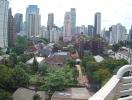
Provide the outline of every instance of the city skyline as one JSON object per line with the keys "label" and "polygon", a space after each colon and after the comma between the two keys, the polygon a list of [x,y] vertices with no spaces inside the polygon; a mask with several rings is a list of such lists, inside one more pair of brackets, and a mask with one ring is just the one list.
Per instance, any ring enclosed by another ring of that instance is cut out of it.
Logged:
{"label": "city skyline", "polygon": [[77,0],[79,1],[74,0],[70,1],[72,0],[64,1],[66,0],[54,0],[56,1],[50,0],[36,0],[38,1],[32,0],[22,0],[24,1],[20,3],[20,0],[14,0],[10,1],[10,7],[12,7],[13,15],[16,13],[23,13],[25,17],[25,15],[27,6],[31,4],[37,4],[40,9],[40,13],[42,17],[42,19],[41,24],[46,26],[48,17],[47,18],[48,13],[54,13],[55,17],[55,24],[58,26],[63,26],[64,22],[64,16],[65,12],[69,10],[71,8],[76,8],[77,20],[77,26],[86,25],[93,25],[94,23],[94,14],[97,12],[101,12],[102,16],[102,30],[105,26],[107,28],[115,24],[120,23],[127,27],[127,29],[129,29],[131,28],[132,20],[131,15],[132,17],[132,5],[131,0],[122,0],[122,2],[119,0],[95,0],[89,1],[91,0]]}

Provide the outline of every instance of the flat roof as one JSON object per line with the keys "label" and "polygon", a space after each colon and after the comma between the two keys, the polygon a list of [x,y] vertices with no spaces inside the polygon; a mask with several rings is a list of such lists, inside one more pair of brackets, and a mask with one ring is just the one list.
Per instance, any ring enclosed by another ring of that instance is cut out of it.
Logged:
{"label": "flat roof", "polygon": [[71,88],[64,91],[58,92],[57,91],[53,94],[52,99],[55,98],[59,98],[59,99],[60,100],[61,97],[61,99],[65,98],[74,99],[84,100],[88,100],[89,97],[90,99],[90,95],[87,89],[85,88]]}
{"label": "flat roof", "polygon": [[104,58],[102,56],[98,55],[96,56],[94,56],[94,59],[97,61],[95,62],[100,62],[104,60]]}
{"label": "flat roof", "polygon": [[[40,64],[45,58],[43,57],[35,57],[38,63]],[[34,57],[32,58],[25,63],[27,64],[33,64]]]}
{"label": "flat roof", "polygon": [[[33,96],[37,93],[35,91],[28,89],[24,88],[21,88],[17,89],[13,95],[13,100],[33,100]],[[39,94],[42,99],[43,100],[45,100],[46,97],[45,92],[46,91],[38,91],[37,94]]]}

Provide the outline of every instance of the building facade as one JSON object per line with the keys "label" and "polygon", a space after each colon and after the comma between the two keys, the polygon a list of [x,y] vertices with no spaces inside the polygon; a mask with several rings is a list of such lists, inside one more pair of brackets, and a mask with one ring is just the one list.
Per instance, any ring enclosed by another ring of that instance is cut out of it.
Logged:
{"label": "building facade", "polygon": [[37,5],[29,5],[26,11],[26,31],[28,38],[30,38],[40,36],[41,21],[41,17],[39,13],[39,9]]}
{"label": "building facade", "polygon": [[93,37],[94,33],[94,26],[92,25],[88,25],[88,36]]}
{"label": "building facade", "polygon": [[76,33],[76,9],[75,8],[71,8],[71,33],[73,37]]}
{"label": "building facade", "polygon": [[60,28],[56,27],[54,27],[54,29],[53,27],[51,31],[50,29],[50,42],[57,43],[58,42],[60,37],[61,37],[62,32]]}
{"label": "building facade", "polygon": [[95,15],[94,26],[95,30],[94,34],[97,35],[99,34],[100,36],[101,32],[101,13],[99,12],[98,11]]}
{"label": "building facade", "polygon": [[71,23],[71,13],[70,12],[66,12],[65,15],[64,22],[63,35],[63,41],[66,42],[71,41],[72,37],[72,32],[71,34],[72,30],[71,26],[72,28]]}
{"label": "building facade", "polygon": [[8,21],[8,10],[9,4],[8,0],[0,0],[0,46],[1,48],[5,48],[8,47],[8,37],[7,33]]}
{"label": "building facade", "polygon": [[16,27],[16,33],[21,33],[19,32],[23,31],[23,14],[19,13],[16,13],[15,15]]}
{"label": "building facade", "polygon": [[116,25],[112,25],[110,29],[110,44],[115,44],[121,42],[119,41],[123,41],[127,40],[127,34],[126,36],[127,32],[127,31],[125,27],[126,26],[122,26],[120,23]]}
{"label": "building facade", "polygon": [[49,13],[48,16],[47,26],[48,34],[48,40],[50,40],[50,35],[51,35],[50,31],[51,31],[54,25],[54,14],[53,13]]}
{"label": "building facade", "polygon": [[53,28],[54,24],[54,14],[53,13],[49,13],[48,16],[47,28],[50,30]]}
{"label": "building facade", "polygon": [[10,8],[8,12],[8,46],[10,47],[14,47],[16,44],[16,22],[14,17],[13,19],[11,8]]}
{"label": "building facade", "polygon": [[129,32],[129,37],[131,43],[132,41],[132,25],[131,28]]}

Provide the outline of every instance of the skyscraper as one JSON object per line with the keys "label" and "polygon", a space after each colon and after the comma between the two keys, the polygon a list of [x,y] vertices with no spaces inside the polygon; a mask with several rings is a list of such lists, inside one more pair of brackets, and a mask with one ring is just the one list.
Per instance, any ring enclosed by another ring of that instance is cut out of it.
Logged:
{"label": "skyscraper", "polygon": [[54,14],[53,13],[49,13],[48,16],[47,26],[48,34],[48,38],[50,42],[50,36],[51,34],[50,33],[54,25]]}
{"label": "skyscraper", "polygon": [[54,14],[53,13],[49,13],[48,15],[48,19],[47,26],[50,31],[53,27],[54,25]]}
{"label": "skyscraper", "polygon": [[3,48],[8,47],[8,38],[7,34],[8,20],[8,8],[9,4],[8,0],[0,0],[0,47]]}
{"label": "skyscraper", "polygon": [[94,24],[95,30],[94,35],[98,35],[97,34],[101,35],[101,13],[99,12],[98,11],[95,15],[95,20]]}
{"label": "skyscraper", "polygon": [[129,38],[132,42],[132,25],[131,28],[129,32]]}
{"label": "skyscraper", "polygon": [[39,13],[39,9],[37,5],[29,5],[26,11],[26,30],[28,38],[35,37],[40,35],[41,21],[41,17]]}
{"label": "skyscraper", "polygon": [[76,35],[76,9],[75,8],[71,8],[71,33],[73,37],[74,35],[75,33]]}
{"label": "skyscraper", "polygon": [[72,37],[71,30],[72,32],[71,23],[71,12],[67,12],[65,13],[64,22],[63,35],[63,41],[66,42],[71,41]]}
{"label": "skyscraper", "polygon": [[125,41],[127,39],[126,35],[127,31],[125,27],[126,26],[122,26],[120,23],[116,25],[112,25],[112,27],[110,29],[110,44],[115,44],[120,42],[121,41]]}
{"label": "skyscraper", "polygon": [[13,19],[11,8],[10,8],[8,12],[8,46],[10,47],[14,47],[16,43],[16,23],[14,17]]}
{"label": "skyscraper", "polygon": [[94,34],[94,26],[92,25],[88,25],[88,36],[91,36],[91,38]]}
{"label": "skyscraper", "polygon": [[23,21],[23,14],[17,13],[15,15],[16,27],[16,33],[18,33],[22,31]]}

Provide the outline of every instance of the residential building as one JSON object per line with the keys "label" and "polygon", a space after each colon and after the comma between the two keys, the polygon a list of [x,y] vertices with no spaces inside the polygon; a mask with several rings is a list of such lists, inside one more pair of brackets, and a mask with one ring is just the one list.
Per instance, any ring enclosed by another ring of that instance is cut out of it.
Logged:
{"label": "residential building", "polygon": [[40,34],[41,32],[41,37],[48,39],[48,32],[47,27],[43,26],[42,25],[41,30]]}
{"label": "residential building", "polygon": [[126,37],[127,31],[124,25],[123,27],[120,23],[116,25],[112,25],[110,29],[110,44],[115,44],[121,42],[119,41],[123,41],[127,40],[127,35]]}
{"label": "residential building", "polygon": [[20,33],[23,29],[23,14],[19,13],[16,13],[15,16],[16,28],[16,33]]}
{"label": "residential building", "polygon": [[66,89],[65,91],[56,91],[52,96],[51,100],[88,100],[90,97],[90,95],[87,89],[85,88],[68,88],[70,89]]}
{"label": "residential building", "polygon": [[8,32],[7,34],[8,26],[8,10],[9,4],[8,0],[0,0],[0,46],[1,48],[5,48],[8,47]]}
{"label": "residential building", "polygon": [[104,30],[102,36],[103,34],[103,38],[108,42],[110,41],[110,31],[108,30]]}
{"label": "residential building", "polygon": [[16,44],[16,22],[12,15],[11,7],[8,12],[8,46],[10,47],[14,47]]}
{"label": "residential building", "polygon": [[64,23],[63,36],[63,41],[66,42],[71,41],[72,37],[72,32],[71,34],[72,30],[71,26],[72,28],[71,23],[71,13],[70,12],[66,12],[65,14]]}
{"label": "residential building", "polygon": [[51,30],[53,28],[54,24],[54,14],[53,13],[49,13],[48,15],[48,19],[47,26],[48,30]]}
{"label": "residential building", "polygon": [[40,36],[40,32],[41,22],[41,17],[39,13],[39,9],[37,5],[29,5],[27,9],[26,10],[26,31],[28,38],[30,38]]}
{"label": "residential building", "polygon": [[76,28],[76,33],[78,34],[82,33],[80,32],[81,28],[82,27],[78,26]]}
{"label": "residential building", "polygon": [[129,38],[132,42],[132,25],[131,28],[129,32]]}
{"label": "residential building", "polygon": [[56,27],[54,27],[54,29],[53,27],[51,31],[50,29],[50,42],[58,43],[56,42],[58,42],[60,37],[61,37],[62,32],[60,28]]}
{"label": "residential building", "polygon": [[99,34],[100,36],[101,32],[101,14],[102,13],[98,12],[95,14],[94,25],[95,30],[94,35],[95,35]]}
{"label": "residential building", "polygon": [[81,33],[87,34],[85,32],[85,25],[82,25],[80,30],[80,34]]}
{"label": "residential building", "polygon": [[45,91],[37,91],[36,93],[36,91],[32,89],[23,88],[19,88],[14,92],[13,96],[13,100],[33,100],[34,95],[36,94],[40,95],[41,99],[42,100],[46,100],[46,95]]}
{"label": "residential building", "polygon": [[94,26],[92,25],[88,25],[88,36],[89,36],[93,37],[94,33]]}
{"label": "residential building", "polygon": [[50,42],[51,33],[50,32],[52,29],[54,25],[54,14],[53,13],[49,13],[48,16],[47,26],[48,34],[48,39]]}
{"label": "residential building", "polygon": [[73,37],[74,35],[75,33],[76,35],[76,9],[75,8],[71,8],[71,33]]}

